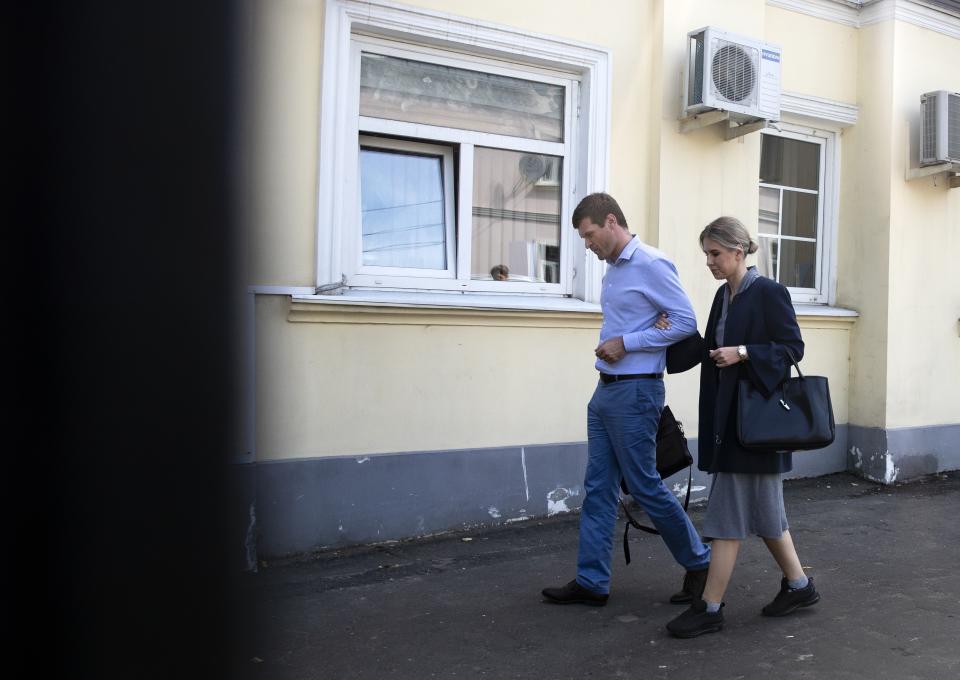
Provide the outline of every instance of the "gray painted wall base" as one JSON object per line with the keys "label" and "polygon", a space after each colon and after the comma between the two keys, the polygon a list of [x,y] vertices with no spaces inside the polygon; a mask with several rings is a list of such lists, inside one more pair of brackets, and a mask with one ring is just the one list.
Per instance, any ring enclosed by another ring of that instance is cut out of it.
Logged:
{"label": "gray painted wall base", "polygon": [[849,425],[848,470],[868,479],[886,484],[900,482],[943,471],[960,469],[960,424],[926,427],[890,429],[864,427]]}
{"label": "gray painted wall base", "polygon": [[[252,465],[256,478],[256,505],[244,516],[245,528],[255,527],[258,536],[256,550],[260,557],[278,557],[325,547],[359,544],[414,537],[446,531],[507,524],[580,509],[587,452],[586,442],[560,444],[448,451],[419,452],[268,462]],[[846,470],[846,426],[839,426],[835,443],[826,449],[795,454],[793,477],[815,476]],[[709,475],[694,469],[691,502],[705,501],[709,488]],[[682,500],[688,482],[685,471],[666,479],[667,486]],[[692,438],[688,443],[696,459],[698,442]]]}

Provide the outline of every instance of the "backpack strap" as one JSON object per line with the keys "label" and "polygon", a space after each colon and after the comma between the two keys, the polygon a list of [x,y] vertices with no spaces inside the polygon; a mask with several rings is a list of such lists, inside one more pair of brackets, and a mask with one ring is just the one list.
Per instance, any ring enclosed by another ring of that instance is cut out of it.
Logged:
{"label": "backpack strap", "polygon": [[[622,492],[620,494],[620,505],[624,512],[626,521],[623,539],[623,547],[626,564],[630,565],[631,559],[628,538],[629,529],[632,526],[639,530],[656,535],[661,534],[657,529],[640,524],[632,515],[624,502],[624,496]],[[688,509],[691,491],[692,479],[692,464],[688,469],[688,481],[685,498],[683,506],[685,513]]]}

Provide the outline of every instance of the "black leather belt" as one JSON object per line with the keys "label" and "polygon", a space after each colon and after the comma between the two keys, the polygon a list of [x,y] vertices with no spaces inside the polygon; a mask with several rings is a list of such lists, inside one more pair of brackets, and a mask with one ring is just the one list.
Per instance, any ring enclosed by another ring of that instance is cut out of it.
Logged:
{"label": "black leather belt", "polygon": [[641,379],[663,379],[663,373],[626,374],[621,374],[617,375],[602,373],[599,374],[602,382],[606,384],[613,382]]}

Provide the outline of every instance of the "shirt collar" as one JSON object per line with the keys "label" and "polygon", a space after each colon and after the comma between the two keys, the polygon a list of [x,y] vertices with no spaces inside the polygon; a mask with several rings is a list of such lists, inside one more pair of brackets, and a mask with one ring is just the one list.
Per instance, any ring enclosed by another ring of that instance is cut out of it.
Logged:
{"label": "shirt collar", "polygon": [[616,264],[622,261],[629,260],[639,247],[639,242],[635,234],[625,246],[617,258],[612,264]]}

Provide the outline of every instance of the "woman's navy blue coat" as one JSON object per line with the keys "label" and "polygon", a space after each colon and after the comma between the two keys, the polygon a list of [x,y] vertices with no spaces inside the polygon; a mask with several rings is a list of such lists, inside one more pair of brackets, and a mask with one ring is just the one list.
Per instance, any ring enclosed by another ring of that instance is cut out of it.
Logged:
{"label": "woman's navy blue coat", "polygon": [[789,292],[781,284],[761,276],[742,292],[735,296],[728,309],[724,334],[724,346],[747,346],[748,360],[720,370],[706,353],[716,348],[716,328],[722,309],[724,284],[717,292],[710,312],[704,337],[704,353],[701,363],[698,442],[698,468],[710,472],[781,473],[792,470],[792,456],[790,452],[752,452],[741,448],[736,434],[737,384],[740,379],[749,379],[763,394],[768,395],[790,372],[792,364],[785,349],[789,347],[798,361],[802,358],[804,346]]}

